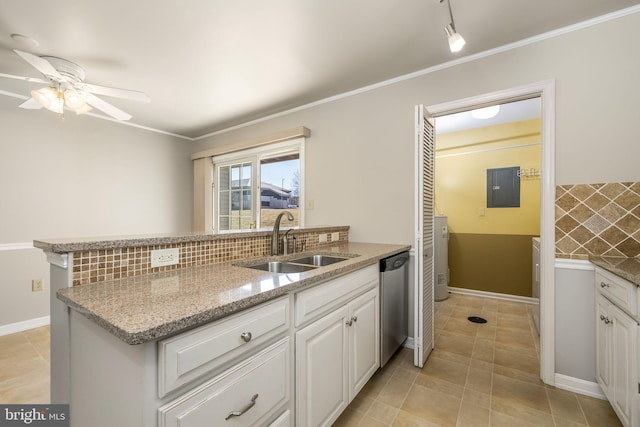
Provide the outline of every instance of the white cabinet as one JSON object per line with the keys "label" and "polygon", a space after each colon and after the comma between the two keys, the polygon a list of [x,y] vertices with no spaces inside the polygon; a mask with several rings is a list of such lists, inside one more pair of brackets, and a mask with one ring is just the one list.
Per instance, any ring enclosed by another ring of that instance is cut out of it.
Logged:
{"label": "white cabinet", "polygon": [[596,270],[596,288],[598,293],[596,301],[597,326],[596,331],[597,353],[597,380],[623,425],[627,426],[636,427],[640,426],[640,381],[638,373],[640,362],[640,355],[638,349],[638,337],[640,330],[637,320],[638,314],[636,300],[637,287],[621,278]]}
{"label": "white cabinet", "polygon": [[297,392],[296,413],[297,425],[310,426],[331,425],[370,378],[379,366],[379,290],[377,286],[305,327],[296,333],[296,388]]}
{"label": "white cabinet", "polygon": [[[282,412],[284,406],[288,403],[291,394],[290,383],[291,374],[290,363],[290,338],[287,337],[261,352],[159,409],[159,427],[199,427],[207,425],[220,426],[227,424],[237,426],[245,426],[264,425],[270,418]],[[280,417],[280,422],[285,421]]]}

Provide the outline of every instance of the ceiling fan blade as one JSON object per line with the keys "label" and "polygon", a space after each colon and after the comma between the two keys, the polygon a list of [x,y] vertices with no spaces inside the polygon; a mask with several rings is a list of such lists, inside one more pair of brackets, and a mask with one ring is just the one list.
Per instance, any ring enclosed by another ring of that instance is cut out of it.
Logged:
{"label": "ceiling fan blade", "polygon": [[37,78],[18,76],[8,74],[0,73],[0,77],[9,78],[19,80],[21,80],[32,83],[38,83],[47,84],[51,83],[49,81]]}
{"label": "ceiling fan blade", "polygon": [[144,93],[139,91],[130,90],[90,84],[84,83],[73,85],[79,89],[98,94],[107,96],[120,98],[139,101],[144,102],[150,102],[150,98]]}
{"label": "ceiling fan blade", "polygon": [[42,58],[32,54],[14,49],[14,51],[26,61],[43,74],[47,77],[53,78],[57,80],[63,80],[63,78],[53,66],[46,60]]}
{"label": "ceiling fan blade", "polygon": [[32,97],[23,103],[19,105],[19,108],[28,109],[40,109],[44,107],[39,103]]}
{"label": "ceiling fan blade", "polygon": [[80,96],[84,99],[86,103],[99,110],[118,120],[124,121],[129,120],[132,116],[129,114],[106,102],[90,93],[86,92],[80,92]]}

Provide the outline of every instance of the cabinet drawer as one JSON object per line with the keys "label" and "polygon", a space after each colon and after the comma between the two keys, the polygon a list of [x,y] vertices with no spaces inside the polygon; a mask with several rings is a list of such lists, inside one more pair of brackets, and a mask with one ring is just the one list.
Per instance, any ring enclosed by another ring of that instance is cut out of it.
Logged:
{"label": "cabinet drawer", "polygon": [[596,270],[596,289],[625,311],[634,316],[638,316],[638,305],[637,286],[613,274],[598,268]]}
{"label": "cabinet drawer", "polygon": [[230,425],[237,426],[248,426],[263,425],[284,409],[291,397],[291,339],[287,337],[190,392],[159,409],[159,427],[193,427]]}
{"label": "cabinet drawer", "polygon": [[297,293],[295,297],[295,326],[297,327],[308,321],[321,315],[342,304],[368,289],[378,286],[379,280],[379,269],[378,264],[376,264],[319,285],[313,288]]}
{"label": "cabinet drawer", "polygon": [[159,342],[158,347],[158,393],[161,398],[173,390],[218,368],[231,360],[262,344],[290,327],[289,304],[288,296],[264,304],[210,324]]}

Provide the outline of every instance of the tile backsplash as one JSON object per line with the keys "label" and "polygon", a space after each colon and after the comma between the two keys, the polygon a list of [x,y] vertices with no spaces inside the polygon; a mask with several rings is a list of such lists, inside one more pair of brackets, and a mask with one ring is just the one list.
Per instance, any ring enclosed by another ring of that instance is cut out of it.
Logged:
{"label": "tile backsplash", "polygon": [[556,258],[586,259],[591,255],[603,256],[636,257],[640,256],[640,182],[635,182],[563,185],[556,187],[555,217],[556,241]]}
{"label": "tile backsplash", "polygon": [[[214,236],[211,240],[196,241],[148,246],[127,247],[101,250],[89,250],[73,252],[73,271],[72,282],[73,286],[106,281],[152,273],[190,267],[235,261],[243,259],[269,256],[271,241],[271,233],[259,232],[255,233],[247,232],[245,237],[227,237],[223,234]],[[304,240],[307,250],[321,249],[330,244],[340,242],[348,242],[349,226],[338,227],[316,228],[312,230],[296,230],[292,235],[296,235],[299,246]],[[152,268],[150,256],[153,249],[179,248],[179,264]],[[327,233],[327,242],[320,242],[318,236],[323,233]],[[331,238],[331,232],[339,232],[339,239],[335,241]]]}

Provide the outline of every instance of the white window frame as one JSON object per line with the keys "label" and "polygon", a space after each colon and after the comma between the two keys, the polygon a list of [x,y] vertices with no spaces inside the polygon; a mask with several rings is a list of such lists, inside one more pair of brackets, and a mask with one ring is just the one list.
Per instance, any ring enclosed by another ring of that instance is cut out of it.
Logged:
{"label": "white window frame", "polygon": [[217,208],[218,198],[218,183],[219,175],[218,168],[233,163],[249,162],[253,163],[252,207],[253,219],[256,229],[261,229],[260,218],[261,201],[260,194],[260,168],[261,160],[293,153],[297,153],[299,157],[299,210],[299,227],[303,228],[305,224],[305,195],[306,191],[305,180],[305,137],[294,139],[219,155],[211,157],[213,178],[212,199],[212,217],[213,231],[222,233],[242,231],[247,230],[219,230],[219,217]]}

